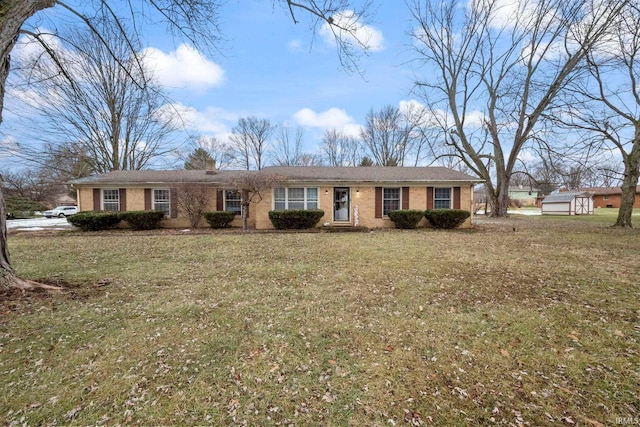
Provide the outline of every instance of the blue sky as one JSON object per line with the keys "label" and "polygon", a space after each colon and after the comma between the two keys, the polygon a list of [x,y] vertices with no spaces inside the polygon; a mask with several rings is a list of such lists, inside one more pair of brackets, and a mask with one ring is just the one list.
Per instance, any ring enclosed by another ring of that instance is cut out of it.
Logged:
{"label": "blue sky", "polygon": [[[294,24],[288,10],[265,0],[230,0],[223,6],[220,23],[224,40],[218,44],[219,51],[208,55],[166,33],[163,26],[148,27],[144,33],[149,61],[159,82],[167,89],[186,119],[189,131],[196,134],[213,135],[224,141],[239,118],[251,116],[268,119],[273,124],[304,127],[305,131],[305,148],[309,151],[316,151],[325,129],[335,128],[356,135],[368,112],[386,105],[398,105],[401,101],[411,99],[410,92],[414,78],[406,63],[410,56],[408,32],[411,28],[406,5],[400,2],[377,2],[376,10],[364,32],[371,35],[372,50],[357,62],[363,73],[345,71],[341,66],[334,40],[310,29],[310,21],[303,11],[296,11],[300,23]],[[62,10],[54,8],[35,15],[30,24],[42,28],[63,22]],[[11,137],[12,118],[8,107],[4,114],[0,138],[5,148]],[[5,155],[0,154],[0,167],[7,169],[18,163]]]}
{"label": "blue sky", "polygon": [[[397,105],[402,99],[408,99],[413,79],[411,74],[403,64],[408,57],[408,38],[405,33],[409,29],[406,7],[387,3],[380,6],[369,29],[380,36],[380,47],[373,50],[358,63],[365,74],[350,73],[341,68],[334,42],[318,34],[314,37],[305,18],[296,26],[287,12],[267,1],[231,1],[225,7],[222,22],[223,35],[227,40],[220,45],[221,51],[205,63],[199,61],[198,52],[188,51],[186,46],[176,46],[171,39],[160,35],[151,39],[152,57],[156,59],[158,75],[167,87],[172,87],[173,97],[185,107],[196,110],[190,113],[204,132],[224,134],[230,130],[240,117],[252,116],[269,119],[272,123],[305,126],[307,145],[312,148],[318,141],[318,135],[330,127],[344,128],[349,132],[355,132],[371,108],[378,109],[387,104]],[[185,69],[193,70],[189,78],[179,71]]]}
{"label": "blue sky", "polygon": [[[216,46],[219,50],[208,56],[166,33],[164,25],[146,26],[144,33],[148,61],[159,82],[166,87],[175,102],[176,109],[182,112],[190,133],[213,136],[224,142],[240,118],[251,116],[267,119],[274,125],[301,126],[305,129],[305,150],[317,153],[324,130],[335,128],[356,136],[370,109],[379,110],[387,105],[400,106],[407,101],[418,101],[411,94],[414,79],[429,77],[423,68],[416,77],[409,62],[412,57],[411,40],[412,23],[407,5],[400,1],[375,1],[376,9],[363,33],[372,35],[373,49],[357,63],[364,74],[348,73],[341,67],[334,40],[323,37],[322,30],[315,34],[309,28],[310,18],[301,10],[295,11],[301,23],[295,25],[288,10],[270,0],[227,0],[220,14],[221,36],[224,40]],[[0,171],[20,166],[14,157],[6,155],[17,138],[9,107],[4,112],[4,121],[0,126]],[[29,25],[45,29],[68,22],[80,24],[78,19],[70,19],[59,6],[35,15]],[[471,124],[480,122],[483,112],[467,111]],[[524,150],[519,156],[528,162],[533,154]]]}

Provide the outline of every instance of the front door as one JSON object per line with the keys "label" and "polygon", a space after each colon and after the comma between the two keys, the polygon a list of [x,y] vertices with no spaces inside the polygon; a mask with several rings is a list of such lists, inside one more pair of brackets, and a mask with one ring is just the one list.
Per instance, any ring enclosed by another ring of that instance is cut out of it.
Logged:
{"label": "front door", "polygon": [[336,187],[334,190],[334,221],[350,221],[350,203],[349,188]]}

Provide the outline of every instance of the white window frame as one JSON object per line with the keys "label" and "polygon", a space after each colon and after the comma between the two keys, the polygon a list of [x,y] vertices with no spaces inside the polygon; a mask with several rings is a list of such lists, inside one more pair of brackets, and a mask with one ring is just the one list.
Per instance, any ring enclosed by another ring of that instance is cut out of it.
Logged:
{"label": "white window frame", "polygon": [[[171,191],[168,189],[163,188],[159,189],[152,189],[152,210],[156,210],[164,212],[165,217],[169,218],[171,215]],[[158,193],[166,192],[167,199],[158,197]]]}
{"label": "white window frame", "polygon": [[[232,212],[236,215],[242,215],[242,196],[239,191],[230,189],[224,190],[224,211]],[[237,203],[237,209],[233,209],[232,207],[228,205],[229,202],[233,202]],[[231,194],[237,194],[237,198],[231,198],[227,197]]]}
{"label": "white window frame", "polygon": [[[434,187],[433,202],[433,209],[451,209],[453,201],[453,189],[450,187]],[[443,196],[438,197],[438,190],[448,190],[448,197],[441,197]],[[442,205],[444,201],[449,201],[446,207]]]}
{"label": "white window frame", "polygon": [[[297,199],[290,201],[293,203],[298,203],[302,202],[302,210],[315,209],[319,209],[319,189],[316,187],[275,187],[272,192],[272,210],[290,210],[290,203],[289,190],[292,189],[298,190],[303,189],[303,199]],[[277,197],[277,193],[281,192],[284,189],[284,198],[280,197]],[[275,207],[278,205],[283,205],[283,207]]]}
{"label": "white window frame", "polygon": [[[103,203],[101,207],[103,211],[111,211],[116,212],[120,211],[120,190],[116,188],[117,189],[106,189],[102,189],[101,194],[102,198],[101,202]],[[117,197],[113,198],[114,197],[107,198],[107,194],[111,195],[114,194]],[[108,205],[115,205],[115,209],[111,208],[107,208]]]}
{"label": "white window frame", "polygon": [[[382,217],[388,217],[388,212],[395,210],[400,210],[402,206],[402,187],[382,187]],[[398,190],[398,197],[396,198],[386,197],[385,192],[388,190]],[[386,205],[386,200],[393,201],[397,200],[397,205],[398,203],[397,209],[389,209]]]}

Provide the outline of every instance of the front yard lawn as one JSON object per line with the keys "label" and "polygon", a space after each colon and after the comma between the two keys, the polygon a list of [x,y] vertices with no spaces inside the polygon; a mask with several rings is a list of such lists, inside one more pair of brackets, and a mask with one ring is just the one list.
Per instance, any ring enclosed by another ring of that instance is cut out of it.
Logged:
{"label": "front yard lawn", "polygon": [[60,284],[68,288],[63,294],[4,294],[0,308],[0,419],[6,425],[369,425],[610,425],[640,417],[640,312],[637,307],[640,295],[640,231],[611,229],[601,223],[521,217],[482,223],[473,231],[394,231],[359,233],[270,234],[146,232],[119,231],[95,233],[74,232],[9,235],[9,244],[14,265],[21,276]]}

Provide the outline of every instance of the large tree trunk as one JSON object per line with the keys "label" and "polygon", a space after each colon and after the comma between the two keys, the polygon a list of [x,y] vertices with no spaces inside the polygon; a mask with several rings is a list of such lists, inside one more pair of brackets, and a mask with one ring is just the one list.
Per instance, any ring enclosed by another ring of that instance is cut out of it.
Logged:
{"label": "large tree trunk", "polygon": [[622,192],[621,199],[621,203],[617,219],[613,227],[621,227],[632,228],[632,215],[638,181],[640,176],[640,128],[636,130],[636,136],[632,147],[629,154],[623,155],[623,161],[625,169],[623,182],[621,188]]}
{"label": "large tree trunk", "polygon": [[491,217],[504,217],[508,216],[509,196],[509,178],[507,178],[508,174],[505,172],[498,176],[496,187],[490,192],[491,204]]}
{"label": "large tree trunk", "polygon": [[[53,6],[55,2],[54,0],[1,0],[0,5],[0,124],[2,120],[2,112],[4,103],[5,87],[10,68],[10,54],[17,41],[20,29],[25,21],[38,11]],[[11,265],[7,243],[6,216],[1,177],[0,178],[0,287],[16,287],[24,289],[31,289],[35,287],[42,287],[35,283],[18,278]]]}

